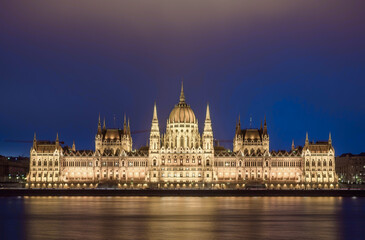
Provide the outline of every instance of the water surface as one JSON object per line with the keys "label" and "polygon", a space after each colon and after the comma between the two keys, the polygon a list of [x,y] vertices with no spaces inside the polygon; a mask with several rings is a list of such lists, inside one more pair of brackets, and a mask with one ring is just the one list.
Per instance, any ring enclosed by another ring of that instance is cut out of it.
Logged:
{"label": "water surface", "polygon": [[190,240],[197,239],[201,240],[206,239],[365,239],[365,198],[317,197],[19,197],[17,198],[0,198],[0,239],[186,239]]}

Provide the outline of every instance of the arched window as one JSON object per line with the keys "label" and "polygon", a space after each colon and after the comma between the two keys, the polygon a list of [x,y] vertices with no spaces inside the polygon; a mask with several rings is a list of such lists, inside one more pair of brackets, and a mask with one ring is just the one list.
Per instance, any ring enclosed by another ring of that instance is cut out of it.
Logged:
{"label": "arched window", "polygon": [[326,167],[327,165],[325,159],[323,162],[323,166]]}
{"label": "arched window", "polygon": [[153,166],[156,166],[157,164],[156,160],[153,160]]}
{"label": "arched window", "polygon": [[242,161],[239,161],[239,167],[242,167]]}
{"label": "arched window", "polygon": [[318,161],[318,167],[322,166],[321,165],[321,163],[319,159]]}
{"label": "arched window", "polygon": [[36,162],[35,159],[32,163],[33,166],[36,166]]}
{"label": "arched window", "polygon": [[309,167],[309,161],[306,161],[306,167]]}
{"label": "arched window", "polygon": [[316,161],[312,160],[312,167],[315,167],[315,162]]}
{"label": "arched window", "polygon": [[332,167],[332,160],[329,161],[329,166]]}
{"label": "arched window", "polygon": [[52,161],[49,161],[49,166],[52,166]]}
{"label": "arched window", "polygon": [[208,159],[206,162],[207,167],[208,166],[210,166],[210,161]]}
{"label": "arched window", "polygon": [[58,161],[56,161],[55,164],[55,166],[58,166]]}
{"label": "arched window", "polygon": [[44,160],[44,166],[47,166],[47,162],[48,161]]}

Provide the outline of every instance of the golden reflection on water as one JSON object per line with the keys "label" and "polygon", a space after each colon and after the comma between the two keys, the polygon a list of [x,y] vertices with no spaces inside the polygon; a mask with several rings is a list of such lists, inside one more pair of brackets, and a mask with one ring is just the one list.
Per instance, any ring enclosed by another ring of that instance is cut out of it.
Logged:
{"label": "golden reflection on water", "polygon": [[338,211],[341,206],[342,198],[326,197],[29,197],[24,199],[25,218],[25,232],[28,239],[135,239],[276,239],[291,239],[295,238],[308,239],[334,239],[339,238],[339,232]]}

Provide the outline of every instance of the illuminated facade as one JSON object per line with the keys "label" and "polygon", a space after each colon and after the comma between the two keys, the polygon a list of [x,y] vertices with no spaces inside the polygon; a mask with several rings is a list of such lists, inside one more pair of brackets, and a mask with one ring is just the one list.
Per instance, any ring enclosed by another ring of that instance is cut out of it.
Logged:
{"label": "illuminated facade", "polygon": [[75,144],[71,147],[61,147],[57,134],[56,142],[37,141],[35,135],[30,154],[30,171],[28,177],[28,186],[34,188],[56,187],[67,188],[91,187],[112,185],[122,188],[222,188],[264,187],[277,189],[294,188],[332,188],[337,187],[337,177],[335,173],[335,153],[330,136],[328,141],[323,142],[309,143],[307,134],[304,147],[295,147],[293,142],[291,151],[269,151],[269,137],[266,119],[259,129],[242,129],[239,120],[236,126],[235,135],[233,139],[233,152],[219,146],[214,146],[212,125],[209,107],[207,104],[203,134],[199,133],[198,122],[192,109],[186,102],[182,86],[179,103],[175,105],[168,118],[165,133],[161,134],[159,126],[156,103],[154,107],[149,141],[149,145],[136,150],[132,148],[132,139],[129,120],[124,119],[123,129],[116,129],[106,128],[105,119],[102,128],[100,116],[95,140],[95,150],[76,150]]}

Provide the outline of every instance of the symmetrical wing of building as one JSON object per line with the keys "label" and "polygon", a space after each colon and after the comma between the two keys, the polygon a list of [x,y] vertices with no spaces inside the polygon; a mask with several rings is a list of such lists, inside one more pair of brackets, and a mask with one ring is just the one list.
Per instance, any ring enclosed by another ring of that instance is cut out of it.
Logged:
{"label": "symmetrical wing of building", "polygon": [[124,125],[122,129],[106,128],[105,119],[102,127],[100,117],[95,138],[95,150],[76,150],[74,143],[72,147],[62,146],[59,141],[58,134],[55,142],[37,141],[35,135],[30,154],[30,171],[28,177],[28,186],[36,188],[43,187],[60,187],[64,188],[81,187],[95,187],[110,184],[124,188],[241,188],[249,186],[265,186],[269,188],[330,188],[337,187],[337,177],[335,173],[335,153],[330,135],[328,141],[314,143],[309,141],[307,136],[303,147],[295,147],[293,142],[291,151],[270,151],[270,141],[266,119],[259,129],[250,128],[242,129],[238,120],[233,141],[233,151],[214,145],[213,131],[209,107],[207,104],[203,134],[198,131],[198,121],[192,109],[186,102],[182,86],[179,101],[172,110],[167,121],[166,132],[162,134],[159,127],[156,104],[154,105],[152,122],[149,141],[149,146],[143,147],[137,150],[133,148],[133,144],[129,121],[124,120]]}

